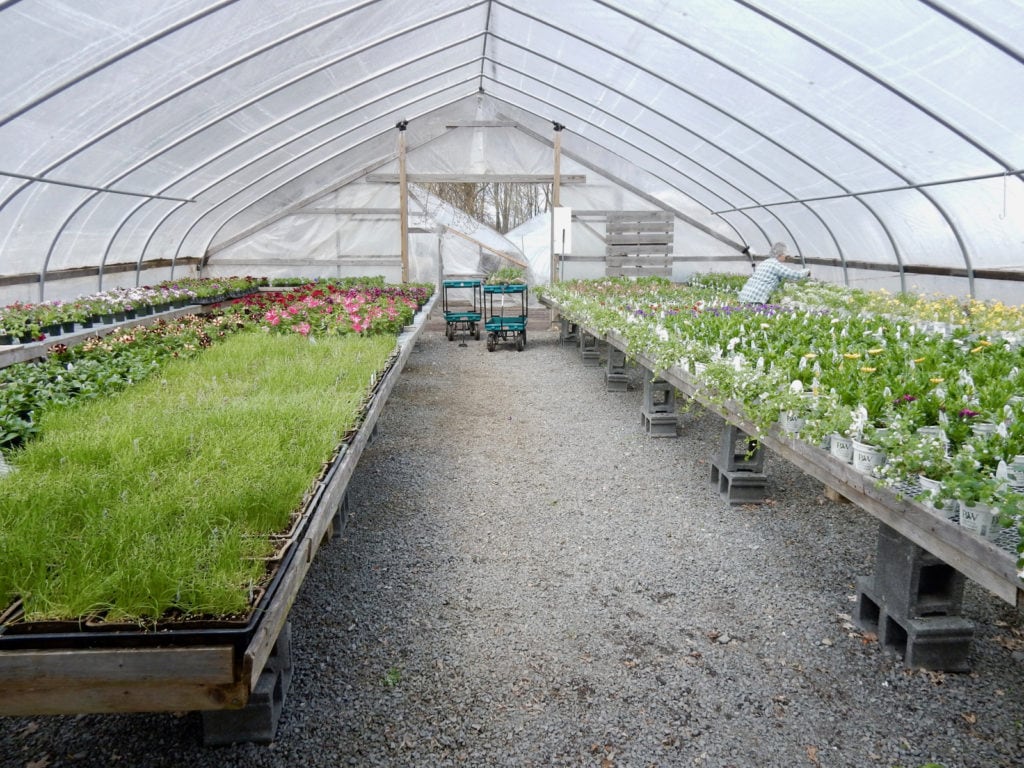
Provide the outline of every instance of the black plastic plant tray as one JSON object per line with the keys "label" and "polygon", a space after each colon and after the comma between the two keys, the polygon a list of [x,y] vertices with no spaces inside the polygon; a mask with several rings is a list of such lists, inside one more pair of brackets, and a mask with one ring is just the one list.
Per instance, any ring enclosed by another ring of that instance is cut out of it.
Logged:
{"label": "black plastic plant tray", "polygon": [[[151,628],[126,624],[108,625],[101,621],[93,622],[83,619],[18,623],[16,618],[0,627],[0,651],[25,650],[155,647],[213,645],[231,645],[240,653],[248,647],[264,613],[274,597],[281,581],[290,568],[299,547],[290,546],[283,554],[279,565],[250,613],[237,619],[214,616],[189,620],[158,620]],[[305,515],[294,534],[296,541],[303,536],[313,517],[311,513]],[[322,483],[310,501],[318,503],[324,487]]]}

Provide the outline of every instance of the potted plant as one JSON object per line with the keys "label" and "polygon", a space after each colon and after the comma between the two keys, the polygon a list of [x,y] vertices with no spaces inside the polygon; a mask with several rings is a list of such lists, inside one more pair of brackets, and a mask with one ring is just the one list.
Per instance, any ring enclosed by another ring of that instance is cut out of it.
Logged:
{"label": "potted plant", "polygon": [[991,540],[997,538],[1002,528],[1016,523],[1024,510],[1024,494],[1012,488],[1006,479],[996,476],[993,453],[984,439],[973,438],[954,455],[949,472],[934,497],[936,507],[944,509],[958,505],[960,526]]}
{"label": "potted plant", "polygon": [[853,419],[852,410],[840,400],[836,393],[831,392],[817,397],[814,407],[808,415],[802,434],[803,438],[813,445],[818,445],[828,450],[832,456],[845,463],[852,462],[852,441],[849,433]]}
{"label": "potted plant", "polygon": [[898,425],[891,428],[882,441],[887,457],[886,463],[878,470],[883,483],[891,487],[916,482],[922,489],[914,498],[931,508],[935,508],[934,501],[943,483],[953,472],[953,464],[949,454],[949,442],[942,433],[914,431],[907,435]]}

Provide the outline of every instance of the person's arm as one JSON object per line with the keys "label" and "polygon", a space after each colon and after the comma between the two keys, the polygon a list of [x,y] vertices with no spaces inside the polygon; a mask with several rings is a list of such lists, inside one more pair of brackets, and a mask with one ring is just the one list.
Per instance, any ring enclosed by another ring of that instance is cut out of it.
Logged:
{"label": "person's arm", "polygon": [[789,268],[777,261],[772,262],[772,273],[782,280],[795,280],[807,277],[811,274],[809,269],[801,269]]}

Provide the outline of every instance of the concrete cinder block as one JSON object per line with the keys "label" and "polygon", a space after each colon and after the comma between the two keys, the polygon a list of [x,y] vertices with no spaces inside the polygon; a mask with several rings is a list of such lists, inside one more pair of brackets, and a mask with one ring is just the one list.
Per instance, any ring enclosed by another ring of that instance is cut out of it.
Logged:
{"label": "concrete cinder block", "polygon": [[641,423],[647,435],[651,437],[677,437],[677,429],[678,421],[675,414],[653,413],[642,412],[641,417]]}
{"label": "concrete cinder block", "polygon": [[667,414],[676,415],[675,388],[668,382],[659,378],[654,378],[652,374],[645,371],[643,397],[643,412],[648,415]]}
{"label": "concrete cinder block", "polygon": [[606,376],[606,391],[611,392],[622,392],[627,391],[629,379],[628,375],[624,374],[618,374],[608,373]]}
{"label": "concrete cinder block", "polygon": [[609,344],[607,352],[606,381],[606,391],[626,391],[628,386],[628,376],[626,373],[626,360],[624,352],[610,345]]}
{"label": "concrete cinder block", "polygon": [[726,471],[732,471],[743,470],[757,472],[763,472],[765,453],[763,446],[736,426],[726,423],[723,429],[719,447],[718,464]]}
{"label": "concrete cinder block", "polygon": [[957,672],[970,671],[969,657],[975,629],[974,622],[959,616],[932,616],[917,618],[895,615],[889,612],[874,590],[875,580],[870,577],[858,577],[857,582],[858,591],[855,623],[864,630],[876,634],[881,646],[898,654],[907,667]]}
{"label": "concrete cinder block", "polygon": [[203,743],[207,746],[218,746],[244,742],[265,744],[273,741],[292,677],[293,667],[291,656],[291,622],[285,624],[264,669],[250,694],[249,701],[242,709],[204,711],[202,715],[203,733]]}
{"label": "concrete cinder block", "polygon": [[600,362],[599,340],[591,334],[584,331],[579,331],[579,337],[580,349],[582,361],[585,367],[594,367],[599,366]]}
{"label": "concrete cinder block", "polygon": [[883,523],[879,523],[873,591],[889,613],[906,618],[921,618],[931,616],[951,616],[960,614],[966,578],[956,570]]}
{"label": "concrete cinder block", "polygon": [[759,503],[764,500],[767,490],[767,474],[745,470],[728,471],[716,462],[711,462],[711,482],[716,485],[722,499],[733,505],[742,504]]}
{"label": "concrete cinder block", "polygon": [[907,623],[907,639],[904,655],[904,662],[907,667],[960,672],[966,672],[970,670],[969,658],[976,625],[966,618],[955,616],[935,616],[921,619],[909,619]]}

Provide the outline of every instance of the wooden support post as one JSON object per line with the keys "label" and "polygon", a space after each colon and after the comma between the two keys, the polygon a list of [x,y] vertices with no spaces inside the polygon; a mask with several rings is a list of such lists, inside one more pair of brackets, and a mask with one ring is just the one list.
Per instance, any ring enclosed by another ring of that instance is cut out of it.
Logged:
{"label": "wooden support post", "polygon": [[554,138],[552,200],[550,239],[551,252],[550,263],[550,284],[558,282],[558,257],[556,253],[554,214],[554,209],[560,207],[560,170],[561,148],[561,133],[564,127],[561,123],[553,122]]}
{"label": "wooden support post", "polygon": [[405,132],[408,122],[404,120],[396,124],[399,132],[398,161],[399,169],[400,215],[401,282],[406,283],[409,279],[408,215],[408,191],[406,171],[406,143]]}

